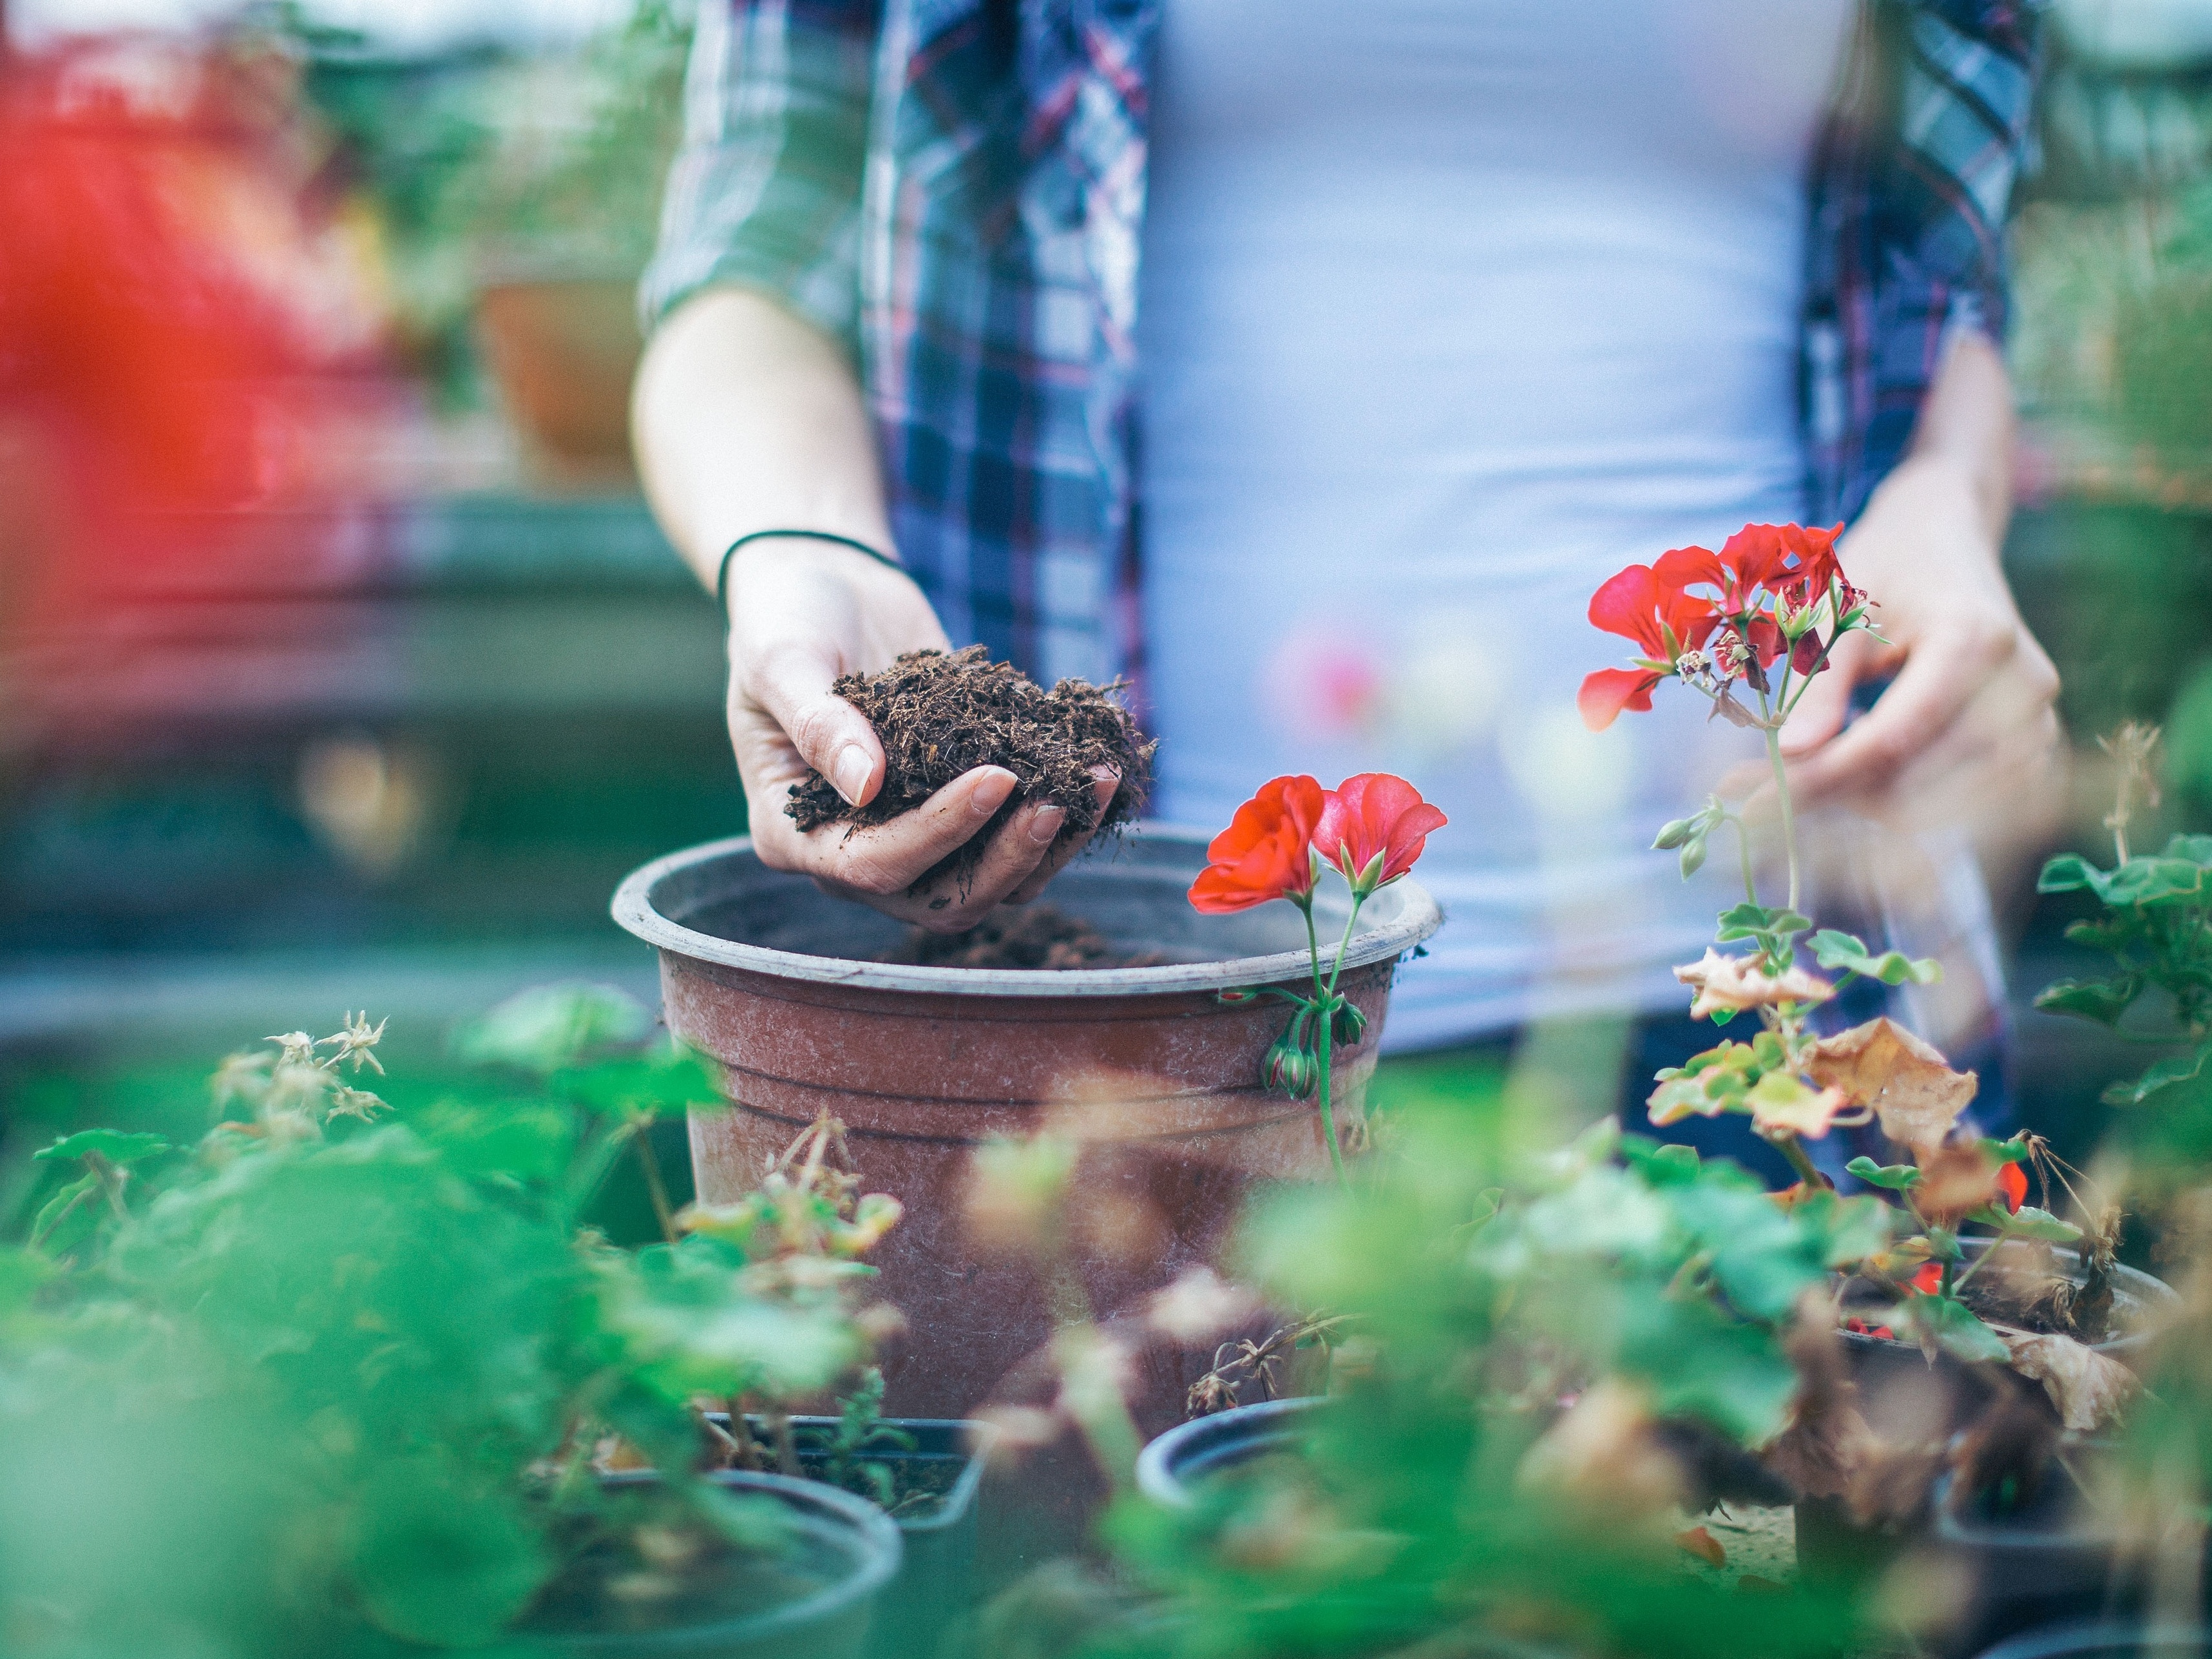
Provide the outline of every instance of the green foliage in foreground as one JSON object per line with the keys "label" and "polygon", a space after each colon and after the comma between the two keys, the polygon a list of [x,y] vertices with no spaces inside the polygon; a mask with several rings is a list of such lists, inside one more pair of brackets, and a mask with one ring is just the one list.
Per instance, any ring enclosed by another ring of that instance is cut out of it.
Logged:
{"label": "green foliage in foreground", "polygon": [[1413,1112],[1380,1179],[1350,1194],[1316,1189],[1279,1194],[1249,1229],[1248,1252],[1257,1278],[1287,1303],[1346,1316],[1336,1353],[1337,1400],[1317,1414],[1305,1453],[1263,1460],[1201,1486],[1196,1508],[1182,1512],[1126,1498],[1107,1528],[1135,1593],[1091,1632],[1087,1652],[1203,1659],[1509,1651],[1520,1641],[1553,1653],[1804,1655],[1838,1652],[1863,1635],[1844,1589],[1730,1588],[1695,1570],[1674,1536],[1709,1496],[1665,1434],[1669,1427],[1725,1450],[1766,1444],[1784,1431],[1796,1379],[1784,1346],[1802,1301],[1838,1262],[1856,1259],[1887,1238],[1888,1211],[1876,1200],[1834,1197],[1784,1208],[1737,1168],[1620,1134],[1609,1121],[1554,1157],[1501,1167],[1462,1115]]}
{"label": "green foliage in foreground", "polygon": [[[588,987],[504,1009],[469,1038],[494,1087],[400,1114],[358,1085],[376,1035],[362,1024],[319,1044],[296,1034],[278,1054],[234,1056],[216,1079],[220,1120],[196,1150],[94,1130],[47,1149],[63,1171],[26,1241],[0,1255],[0,1646],[14,1659],[276,1659],[478,1645],[501,1637],[577,1552],[610,1540],[636,1502],[603,1491],[591,1462],[599,1438],[615,1431],[668,1469],[686,1469],[697,1449],[690,1396],[822,1389],[865,1356],[842,1291],[863,1268],[842,1261],[765,1284],[740,1243],[698,1234],[631,1254],[577,1226],[584,1206],[658,1113],[716,1096],[701,1062],[665,1043],[641,1043],[643,1018]],[[757,1543],[769,1518],[702,1484],[679,1480],[657,1521]]]}

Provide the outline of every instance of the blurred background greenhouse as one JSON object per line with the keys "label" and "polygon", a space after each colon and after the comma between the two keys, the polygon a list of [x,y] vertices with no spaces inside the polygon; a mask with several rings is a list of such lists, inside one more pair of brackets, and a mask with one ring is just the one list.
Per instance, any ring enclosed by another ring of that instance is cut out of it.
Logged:
{"label": "blurred background greenhouse", "polygon": [[[134,465],[145,422],[209,416],[107,397],[99,349],[46,362],[20,343],[74,337],[48,318],[0,321],[0,1131],[16,1149],[91,1115],[112,1122],[242,1042],[365,1005],[392,1019],[392,1048],[431,1055],[453,1018],[525,984],[584,975],[652,993],[651,957],[606,920],[606,896],[626,870],[669,848],[742,830],[744,810],[720,720],[720,641],[712,608],[653,526],[629,471],[624,400],[639,343],[629,289],[652,243],[660,177],[676,133],[690,22],[684,0],[216,5],[210,0],[9,0],[9,48],[38,67],[7,125],[11,223],[56,204],[27,200],[21,147],[52,143],[89,98],[117,112],[87,166],[191,179],[211,215],[191,224],[258,299],[226,429],[251,434],[236,477],[165,478]],[[2093,737],[2134,717],[2167,727],[2166,827],[2212,827],[2212,0],[2063,0],[2055,6],[2038,170],[2017,226],[2014,362],[2025,422],[2010,566],[2030,622],[2059,663],[2077,757],[2072,841],[2094,846],[2110,786]],[[2023,1049],[2024,1116],[2075,1150],[2092,1145],[2111,1055],[2026,1010],[2028,994],[2068,967],[2063,908],[2025,891],[2033,848],[2011,849],[2008,977]],[[31,486],[59,441],[94,506],[58,506]],[[112,350],[163,350],[124,294],[95,335]],[[10,255],[67,265],[85,249],[58,232]],[[84,226],[156,258],[130,226]]]}

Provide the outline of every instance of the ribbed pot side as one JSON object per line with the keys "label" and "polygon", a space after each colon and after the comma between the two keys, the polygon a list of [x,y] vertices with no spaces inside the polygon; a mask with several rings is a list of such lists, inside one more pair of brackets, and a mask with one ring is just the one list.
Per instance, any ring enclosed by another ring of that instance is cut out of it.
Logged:
{"label": "ribbed pot side", "polygon": [[[1055,1322],[1035,1263],[978,1249],[965,1215],[973,1152],[984,1140],[1052,1131],[1081,1146],[1063,1225],[1067,1256],[1097,1317],[1138,1315],[1147,1296],[1193,1265],[1219,1262],[1241,1202],[1258,1182],[1326,1176],[1328,1155],[1315,1109],[1261,1087],[1261,1065],[1289,1014],[1279,1000],[1224,1004],[1219,989],[1300,984],[1304,925],[1287,904],[1237,918],[1198,918],[1183,893],[1203,858],[1203,836],[1150,826],[1117,854],[1098,853],[1062,873],[1047,902],[1092,921],[1127,948],[1159,948],[1182,960],[1163,968],[1064,973],[886,967],[854,959],[896,936],[894,925],[761,867],[742,841],[682,854],[637,872],[617,896],[617,919],[658,945],[669,1029],[725,1066],[731,1110],[694,1110],[690,1133],[701,1201],[732,1202],[824,1110],[842,1121],[865,1190],[890,1193],[905,1217],[872,1257],[908,1330],[885,1359],[886,1410],[902,1416],[957,1416],[993,1396],[1028,1394],[1018,1370],[1047,1342]],[[1333,1068],[1340,1128],[1358,1125],[1396,960],[1441,920],[1425,892],[1400,882],[1370,903],[1340,988],[1369,1018],[1367,1038]],[[1183,1394],[1210,1355],[1152,1342],[1143,1352],[1139,1414],[1149,1431],[1181,1419]],[[821,955],[787,948],[818,938]]]}

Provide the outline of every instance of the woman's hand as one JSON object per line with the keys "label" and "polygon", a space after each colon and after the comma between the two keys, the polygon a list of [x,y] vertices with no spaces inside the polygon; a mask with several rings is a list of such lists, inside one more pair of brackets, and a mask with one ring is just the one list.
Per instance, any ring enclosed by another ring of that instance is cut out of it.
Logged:
{"label": "woman's hand", "polygon": [[[849,804],[864,805],[883,787],[883,748],[866,718],[830,689],[842,673],[878,672],[907,650],[947,647],[946,636],[921,592],[908,576],[849,548],[804,538],[766,538],[746,544],[732,562],[727,588],[730,616],[728,720],[757,851],[769,866],[811,875],[824,890],[939,933],[973,927],[994,904],[1031,899],[1081,843],[1058,845],[1066,814],[1057,805],[1030,804],[1016,811],[994,838],[965,881],[915,889],[922,875],[983,830],[1016,787],[1015,775],[1000,767],[978,767],[945,786],[919,807],[878,826],[828,823],[802,835],[785,811],[791,787],[817,769]],[[1120,781],[1110,774],[1097,782],[1102,812]]]}
{"label": "woman's hand", "polygon": [[[1781,739],[1796,798],[1805,805],[1833,800],[1901,826],[1970,823],[1996,842],[2018,842],[2043,834],[2061,806],[2064,753],[2054,705],[2059,682],[2050,659],[2024,625],[2004,578],[1999,553],[2009,511],[2009,390],[2000,359],[1979,337],[1967,336],[1952,349],[1931,394],[1912,453],[1882,483],[1837,550],[1845,575],[1877,602],[1872,618],[1881,641],[1860,632],[1845,637],[1800,702]],[[1892,676],[1872,708],[1846,726],[1854,687]]]}

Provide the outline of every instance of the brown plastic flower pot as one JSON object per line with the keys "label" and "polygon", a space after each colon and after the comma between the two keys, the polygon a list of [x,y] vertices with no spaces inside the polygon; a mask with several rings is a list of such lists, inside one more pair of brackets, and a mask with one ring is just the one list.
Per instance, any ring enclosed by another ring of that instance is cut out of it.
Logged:
{"label": "brown plastic flower pot", "polygon": [[[1222,917],[1196,914],[1184,895],[1205,859],[1206,834],[1149,824],[1071,866],[1054,880],[1048,902],[1089,921],[1128,953],[1159,952],[1168,965],[1060,972],[889,965],[871,961],[899,938],[898,924],[763,866],[743,838],[675,854],[632,874],[615,896],[615,920],[659,948],[667,1025],[726,1067],[731,1110],[694,1112],[690,1135],[700,1200],[734,1201],[822,1111],[842,1121],[866,1188],[898,1197],[906,1216],[875,1255],[884,1294],[906,1315],[909,1331],[885,1365],[887,1410],[904,1416],[958,1417],[993,1395],[1054,1330],[1053,1298],[1030,1256],[979,1242],[966,1218],[972,1156],[986,1139],[1053,1131],[1081,1146],[1065,1212],[1052,1218],[1085,1297],[1060,1296],[1060,1316],[1126,1317],[1188,1267],[1219,1263],[1237,1210],[1257,1183],[1325,1177],[1330,1161],[1314,1107],[1261,1086],[1262,1057],[1286,1024],[1288,1009],[1273,999],[1224,1004],[1221,991],[1310,983],[1304,921],[1287,902]],[[1339,1132],[1356,1134],[1397,960],[1441,925],[1435,902],[1409,879],[1382,889],[1364,909],[1340,987],[1370,1021],[1359,1046],[1338,1052],[1333,1073]],[[1183,1392],[1207,1363],[1202,1351],[1148,1349],[1136,1387],[1140,1420],[1154,1429],[1181,1419]],[[1340,884],[1326,884],[1316,911],[1326,942],[1341,934],[1348,901]]]}

